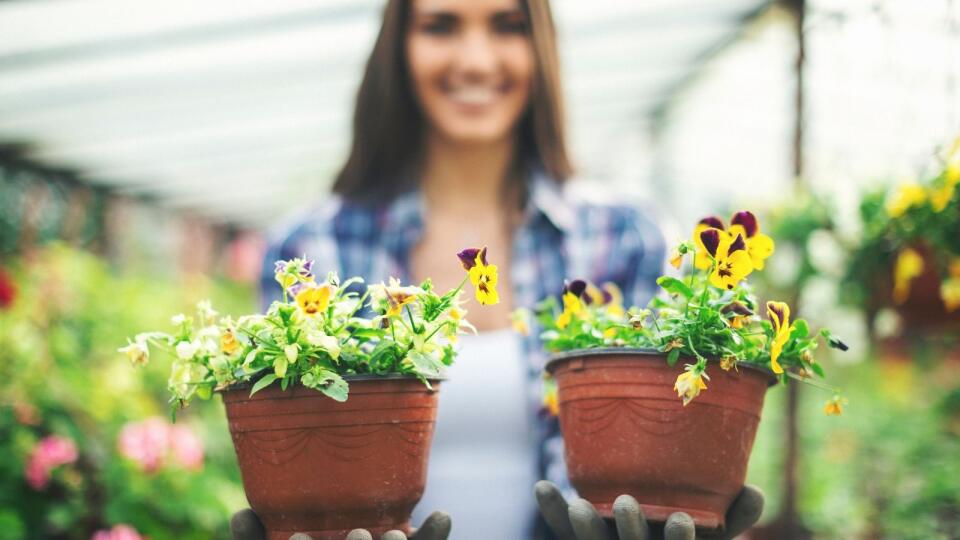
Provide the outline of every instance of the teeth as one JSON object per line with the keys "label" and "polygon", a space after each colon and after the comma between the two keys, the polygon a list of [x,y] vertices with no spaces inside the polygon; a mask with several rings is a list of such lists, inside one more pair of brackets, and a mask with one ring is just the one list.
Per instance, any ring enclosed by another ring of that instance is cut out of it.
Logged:
{"label": "teeth", "polygon": [[472,87],[468,88],[463,88],[452,91],[450,95],[455,100],[470,105],[482,105],[492,102],[496,97],[496,93],[492,89],[480,87]]}

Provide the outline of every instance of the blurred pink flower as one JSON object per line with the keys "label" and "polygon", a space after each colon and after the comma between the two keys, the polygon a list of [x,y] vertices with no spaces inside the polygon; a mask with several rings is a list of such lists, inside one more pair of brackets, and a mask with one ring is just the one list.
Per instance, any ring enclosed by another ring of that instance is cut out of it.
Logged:
{"label": "blurred pink flower", "polygon": [[202,468],[204,457],[204,450],[202,442],[198,436],[191,430],[187,427],[182,425],[175,425],[170,428],[169,438],[170,448],[172,452],[174,460],[178,462],[182,467],[192,470],[198,470]]}
{"label": "blurred pink flower", "polygon": [[203,467],[204,449],[201,441],[187,426],[173,425],[158,417],[153,417],[141,422],[129,423],[122,428],[118,441],[118,449],[122,455],[136,462],[144,472],[153,473],[168,465],[168,458],[186,469],[197,470]]}
{"label": "blurred pink flower", "polygon": [[6,309],[11,307],[16,297],[16,287],[11,276],[5,272],[1,267],[0,270],[0,309]]}
{"label": "blurred pink flower", "polygon": [[94,533],[90,540],[143,540],[144,537],[140,536],[138,532],[133,527],[123,524],[115,525],[111,530],[100,530]]}
{"label": "blurred pink flower", "polygon": [[141,422],[129,423],[122,428],[118,441],[118,447],[121,454],[134,461],[145,471],[149,473],[155,472],[163,466],[169,443],[169,424],[158,417],[153,417]]}
{"label": "blurred pink flower", "polygon": [[55,467],[75,462],[78,456],[77,448],[74,442],[69,438],[52,435],[40,440],[31,452],[25,470],[25,476],[28,484],[36,490],[45,488],[50,478],[50,473]]}

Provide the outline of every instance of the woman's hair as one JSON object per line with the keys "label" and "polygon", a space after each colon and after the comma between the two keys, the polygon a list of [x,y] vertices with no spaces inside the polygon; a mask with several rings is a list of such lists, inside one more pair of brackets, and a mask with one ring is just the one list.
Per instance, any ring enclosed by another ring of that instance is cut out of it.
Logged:
{"label": "woman's hair", "polygon": [[[367,64],[356,99],[351,150],[345,164],[335,180],[332,191],[354,201],[368,201],[375,196],[379,200],[392,198],[410,187],[410,183],[417,175],[417,166],[422,162],[425,121],[415,98],[406,61],[405,38],[409,22],[411,0],[389,0],[385,9],[382,26]],[[565,181],[573,171],[565,147],[563,110],[558,57],[553,19],[547,0],[520,0],[527,17],[534,54],[535,70],[529,104],[518,125],[518,142],[514,172],[529,165],[540,166],[557,181]]]}

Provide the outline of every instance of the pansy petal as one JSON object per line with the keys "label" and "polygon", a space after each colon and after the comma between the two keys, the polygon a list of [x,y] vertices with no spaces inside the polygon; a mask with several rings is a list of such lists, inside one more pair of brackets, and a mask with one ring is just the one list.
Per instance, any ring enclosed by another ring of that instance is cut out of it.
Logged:
{"label": "pansy petal", "polygon": [[720,244],[721,236],[721,231],[714,228],[710,228],[700,232],[699,237],[700,241],[703,246],[705,251],[712,257],[716,256],[718,248]]}
{"label": "pansy petal", "polygon": [[579,279],[575,279],[565,284],[564,293],[571,293],[577,297],[581,297],[585,291],[587,287],[586,281]]}
{"label": "pansy petal", "polygon": [[736,234],[733,240],[730,244],[727,250],[727,254],[732,254],[738,251],[746,251],[747,247],[743,235],[739,234]]}
{"label": "pansy petal", "polygon": [[757,219],[754,214],[748,211],[739,211],[731,219],[731,228],[735,225],[742,227],[747,238],[751,238],[759,232],[759,227]]}
{"label": "pansy petal", "polygon": [[774,241],[767,235],[762,233],[758,233],[747,241],[747,250],[757,270],[763,270],[765,265],[764,261],[771,256],[774,250]]}
{"label": "pansy petal", "polygon": [[698,225],[704,225],[709,228],[715,228],[721,230],[725,229],[724,225],[721,219],[715,216],[709,216],[704,218],[699,221]]}
{"label": "pansy petal", "polygon": [[456,254],[465,270],[470,271],[476,264],[476,260],[481,250],[478,248],[467,248]]}

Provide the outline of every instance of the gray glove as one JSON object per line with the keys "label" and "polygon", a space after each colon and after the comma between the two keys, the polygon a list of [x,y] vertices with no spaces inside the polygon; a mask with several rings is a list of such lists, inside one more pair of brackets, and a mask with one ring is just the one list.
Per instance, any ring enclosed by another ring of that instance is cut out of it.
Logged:
{"label": "gray glove", "polygon": [[[615,500],[613,508],[614,516],[613,525],[604,521],[589,502],[579,498],[569,505],[555,485],[547,481],[540,481],[535,486],[535,493],[541,515],[560,540],[649,540],[660,538],[667,540],[693,540],[697,537],[693,519],[685,513],[679,512],[670,515],[663,527],[652,528],[648,526],[638,502],[630,495],[622,495]],[[720,534],[701,537],[722,540],[731,539],[750,528],[759,518],[762,512],[764,500],[762,492],[754,486],[745,486],[731,506],[726,515],[726,529]]]}
{"label": "gray glove", "polygon": [[[236,512],[231,519],[230,526],[234,540],[266,540],[265,529],[256,515],[250,508]],[[424,522],[422,526],[411,534],[409,540],[446,540],[451,529],[451,518],[444,512],[433,512]],[[345,540],[373,540],[371,533],[364,529],[355,529],[346,536]],[[406,535],[398,530],[385,532],[379,540],[408,540]],[[310,536],[302,533],[294,533],[289,540],[312,540]]]}

